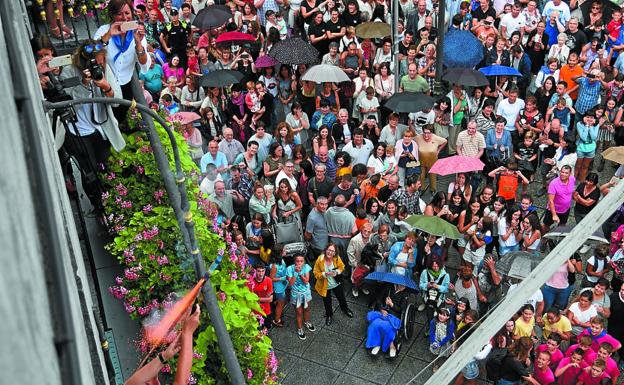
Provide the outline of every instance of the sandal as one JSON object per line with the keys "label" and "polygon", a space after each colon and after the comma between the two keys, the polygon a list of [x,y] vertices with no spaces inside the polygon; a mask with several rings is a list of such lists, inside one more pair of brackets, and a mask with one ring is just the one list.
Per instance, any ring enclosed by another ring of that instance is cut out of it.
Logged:
{"label": "sandal", "polygon": [[74,32],[69,26],[65,25],[63,25],[62,29],[64,34],[68,35],[70,37],[74,37]]}
{"label": "sandal", "polygon": [[62,31],[63,34],[61,38],[61,30],[58,26],[54,28],[50,28],[50,35],[55,38],[59,40],[65,40],[70,38],[70,36],[64,31]]}

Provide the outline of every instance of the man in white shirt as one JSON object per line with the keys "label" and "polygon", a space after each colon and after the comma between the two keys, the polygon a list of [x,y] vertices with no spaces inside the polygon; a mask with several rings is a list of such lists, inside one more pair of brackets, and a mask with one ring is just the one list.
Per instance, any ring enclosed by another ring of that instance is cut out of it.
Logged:
{"label": "man in white shirt", "polygon": [[369,157],[374,147],[372,142],[368,139],[364,139],[364,134],[361,128],[357,128],[353,134],[353,140],[344,146],[343,151],[347,152],[351,157],[352,160],[351,165],[360,164],[366,165]]}
{"label": "man in white shirt", "polygon": [[237,140],[233,138],[233,131],[230,127],[223,129],[223,134],[224,138],[219,142],[218,149],[221,152],[226,156],[227,161],[229,165],[233,165],[236,158],[239,154],[245,151],[243,145]]}
{"label": "man in white shirt", "polygon": [[524,35],[524,29],[526,25],[526,21],[525,17],[521,12],[521,7],[519,3],[515,3],[512,7],[512,11],[501,18],[500,25],[500,33],[508,39],[511,39],[511,35],[516,31],[520,31],[521,37]]}
{"label": "man in white shirt", "polygon": [[506,119],[506,123],[505,130],[510,131],[512,135],[512,140],[515,134],[517,136],[515,124],[520,111],[524,109],[525,105],[524,101],[518,97],[519,92],[517,88],[512,88],[509,92],[509,97],[501,101],[497,109],[496,114]]}
{"label": "man in white shirt", "polygon": [[433,124],[435,120],[435,112],[431,109],[426,109],[421,111],[408,114],[409,122],[412,126],[411,128],[415,131],[417,135],[422,135],[423,131],[422,129],[424,126]]}
{"label": "man in white shirt", "polygon": [[549,0],[545,5],[543,9],[542,15],[548,19],[551,12],[556,10],[559,11],[559,20],[564,26],[569,21],[571,16],[570,11],[569,5],[565,3],[561,0]]}

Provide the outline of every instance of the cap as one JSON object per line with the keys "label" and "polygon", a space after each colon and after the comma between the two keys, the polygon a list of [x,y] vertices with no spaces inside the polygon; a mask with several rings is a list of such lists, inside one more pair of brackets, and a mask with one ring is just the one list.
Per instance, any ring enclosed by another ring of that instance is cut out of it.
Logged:
{"label": "cap", "polygon": [[179,13],[177,9],[175,8],[174,8],[170,11],[170,15],[172,16],[176,16],[180,14]]}

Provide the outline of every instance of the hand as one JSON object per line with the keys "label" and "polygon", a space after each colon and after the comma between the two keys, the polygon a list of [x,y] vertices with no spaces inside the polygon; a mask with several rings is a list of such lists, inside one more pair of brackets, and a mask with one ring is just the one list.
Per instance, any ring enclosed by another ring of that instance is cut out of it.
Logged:
{"label": "hand", "polygon": [[172,358],[180,351],[181,347],[181,343],[180,339],[181,333],[178,333],[178,334],[174,340],[170,343],[164,351],[162,351],[162,357],[167,361],[168,361]]}
{"label": "hand", "polygon": [[134,30],[133,34],[134,36],[135,44],[142,49],[143,49],[143,46],[141,44],[141,42],[145,36],[145,31],[144,27],[140,26],[138,28]]}
{"label": "hand", "polygon": [[493,258],[491,257],[489,257],[485,259],[485,263],[490,270],[493,270],[495,267],[495,262]]}
{"label": "hand", "polygon": [[295,271],[297,272],[301,272],[302,268],[301,266],[295,266]]}
{"label": "hand", "polygon": [[[197,328],[200,322],[200,314],[201,312],[199,304],[195,304],[189,308],[187,317],[184,323],[182,330],[183,333],[188,333],[192,334]],[[190,313],[194,306],[194,312]]]}
{"label": "hand", "polygon": [[110,26],[109,32],[111,36],[114,36],[124,34],[124,33],[121,29],[121,24],[122,26],[123,22],[113,22]]}
{"label": "hand", "polygon": [[48,72],[51,70],[48,65],[48,63],[52,60],[52,56],[47,56],[38,60],[36,64],[38,74],[43,74]]}
{"label": "hand", "polygon": [[478,296],[479,301],[483,303],[487,303],[487,297],[483,294],[482,294]]}
{"label": "hand", "polygon": [[438,343],[436,342],[435,342],[431,344],[432,349],[434,349],[434,350],[439,348],[440,347]]}
{"label": "hand", "polygon": [[393,302],[390,297],[386,297],[386,301],[385,299],[386,306],[387,305],[391,307],[393,307]]}
{"label": "hand", "polygon": [[557,224],[561,223],[560,222],[560,220],[557,214],[554,214],[552,217],[553,222],[555,222]]}

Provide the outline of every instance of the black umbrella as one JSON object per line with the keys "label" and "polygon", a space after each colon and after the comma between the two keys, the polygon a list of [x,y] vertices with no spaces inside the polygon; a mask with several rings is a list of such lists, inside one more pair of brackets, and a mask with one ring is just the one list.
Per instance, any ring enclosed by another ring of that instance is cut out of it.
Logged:
{"label": "black umbrella", "polygon": [[241,72],[232,70],[227,70],[219,70],[213,71],[208,74],[201,77],[200,80],[199,85],[203,87],[226,87],[233,84],[241,81],[244,76]]}
{"label": "black umbrella", "polygon": [[192,24],[194,26],[201,30],[207,30],[213,28],[217,28],[222,26],[229,21],[232,16],[231,11],[227,7],[218,5],[212,5],[205,8],[198,12]]}
{"label": "black umbrella", "polygon": [[268,55],[272,57],[281,63],[291,65],[315,63],[318,59],[319,52],[309,43],[298,37],[284,40],[275,43],[269,52]]}
{"label": "black umbrella", "polygon": [[442,78],[450,83],[473,87],[478,87],[485,86],[489,84],[489,82],[485,75],[479,71],[473,69],[465,68],[452,68],[447,71]]}
{"label": "black umbrella", "polygon": [[405,113],[416,112],[433,108],[433,98],[422,93],[406,92],[400,92],[392,95],[386,102],[384,106],[393,111],[399,113]]}

